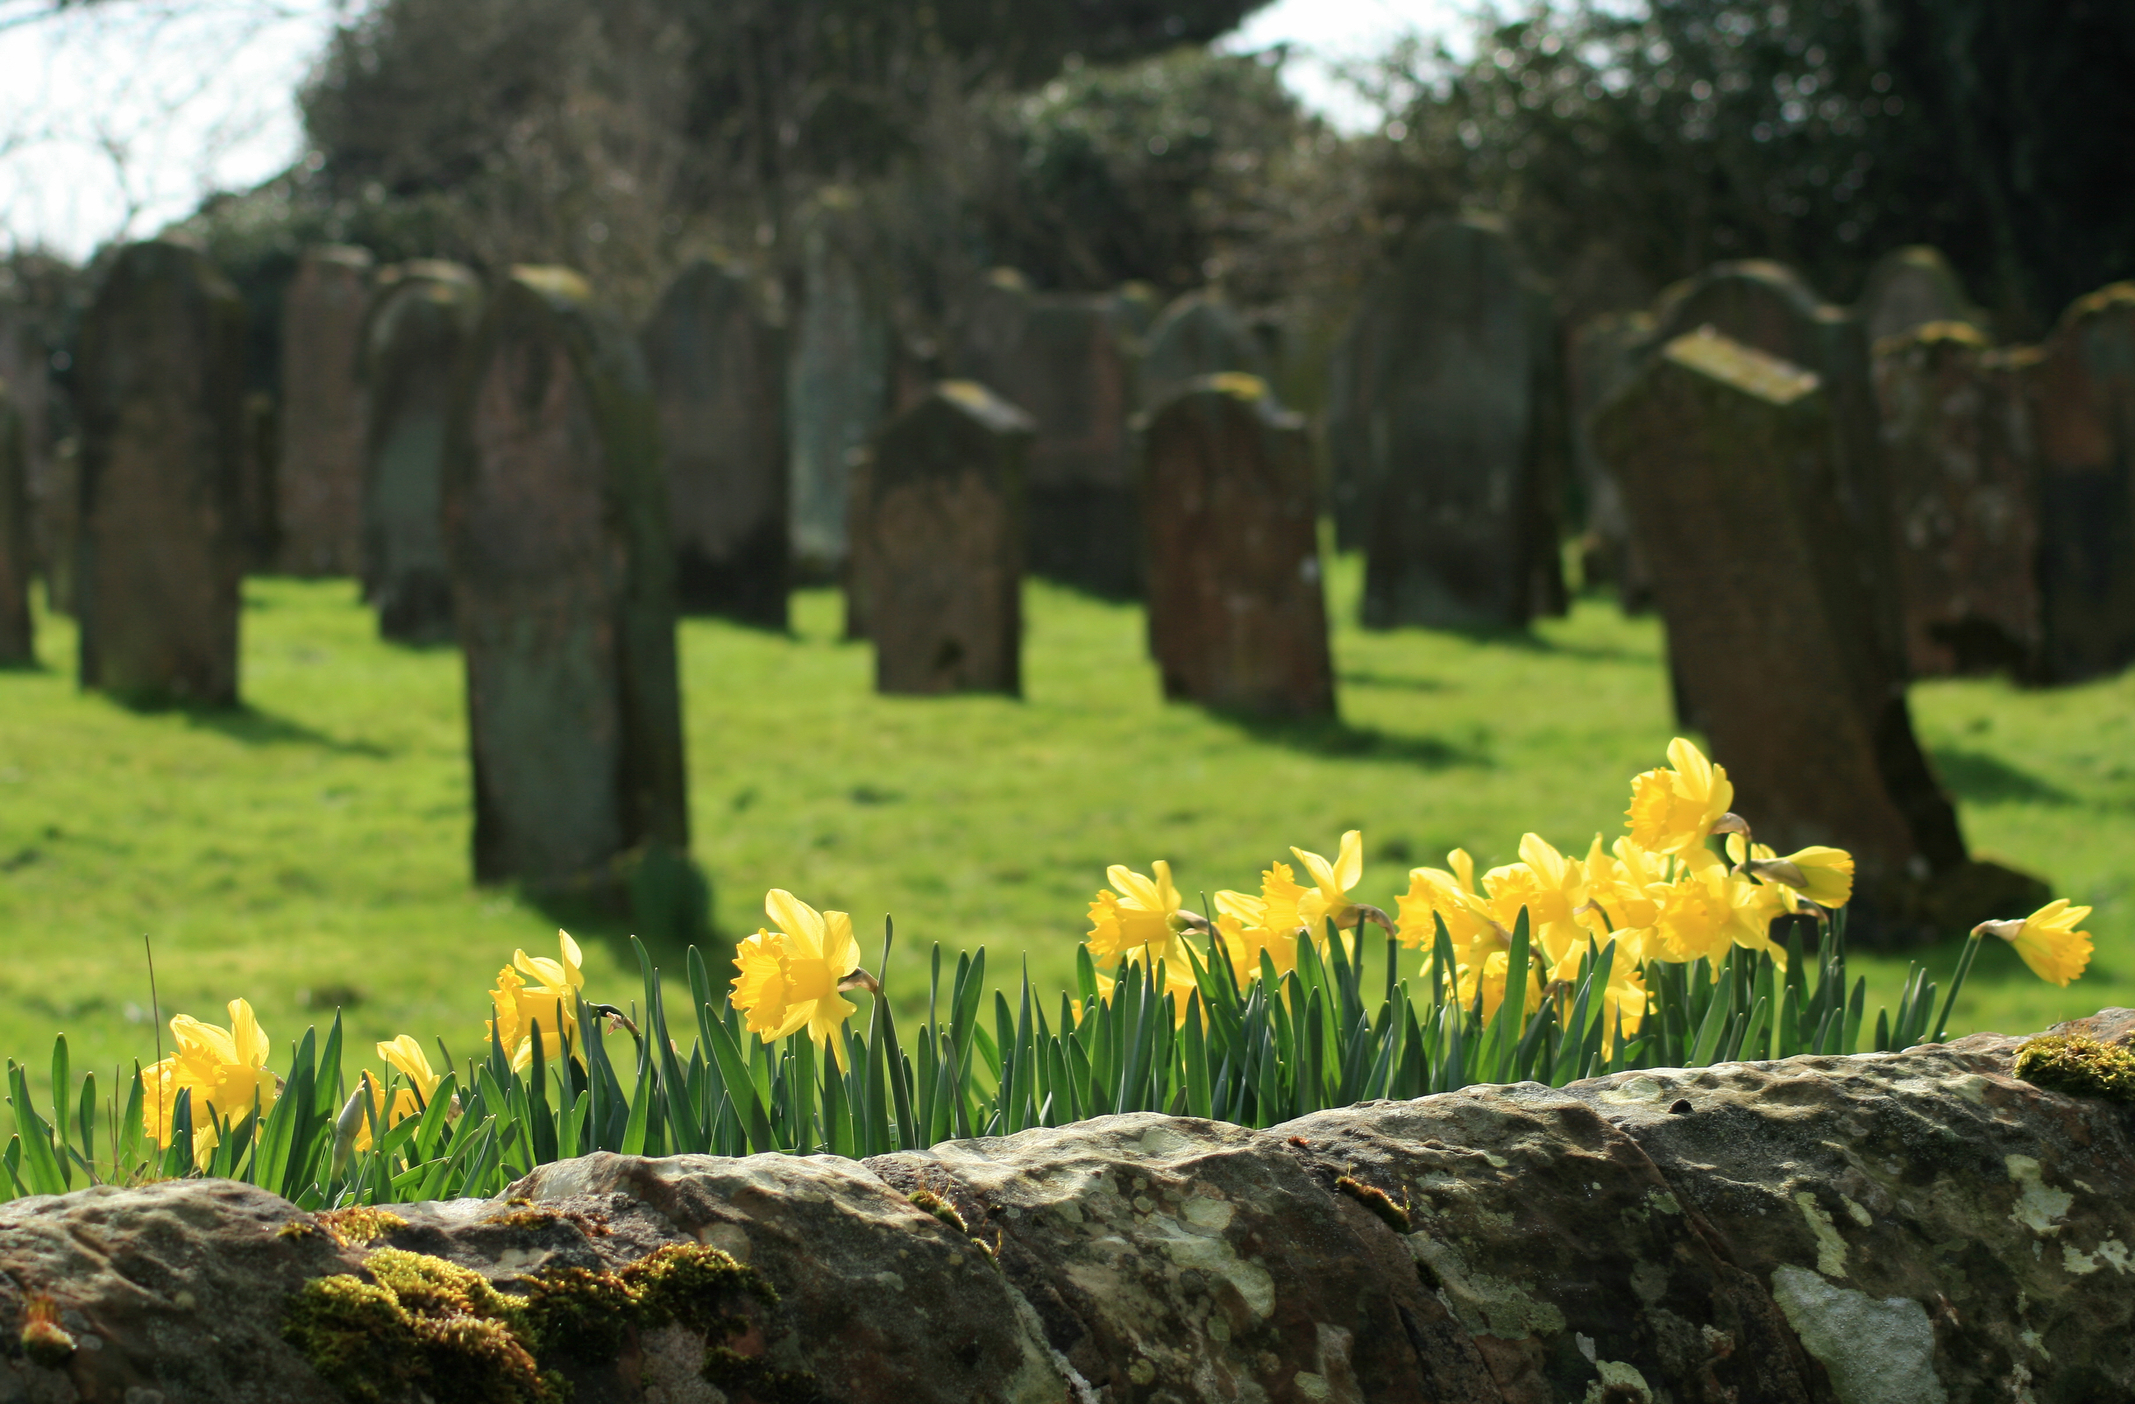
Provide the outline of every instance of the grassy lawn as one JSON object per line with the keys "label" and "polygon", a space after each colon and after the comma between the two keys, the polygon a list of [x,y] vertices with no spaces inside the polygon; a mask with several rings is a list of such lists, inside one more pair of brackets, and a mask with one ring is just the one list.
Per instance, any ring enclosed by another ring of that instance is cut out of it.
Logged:
{"label": "grassy lawn", "polygon": [[[1360,894],[1389,904],[1409,868],[1462,844],[1486,864],[1509,861],[1526,828],[1581,852],[1594,831],[1618,832],[1629,776],[1660,761],[1671,732],[1656,625],[1594,600],[1522,638],[1338,631],[1343,722],[1321,727],[1254,727],[1159,702],[1138,613],[1032,585],[1024,700],[875,698],[868,649],[838,640],[839,601],[827,590],[799,595],[791,638],[693,619],[681,629],[696,853],[715,883],[716,922],[730,935],[755,929],[768,885],[854,914],[873,963],[885,911],[899,921],[898,1003],[922,996],[926,947],[986,947],[1001,979],[1023,958],[1046,987],[1068,980],[1087,902],[1110,863],[1168,858],[1186,891],[1256,887],[1258,870],[1292,843],[1330,853],[1343,828],[1364,829],[1368,862]],[[488,980],[516,946],[553,954],[553,921],[511,892],[471,887],[460,665],[456,652],[382,645],[350,582],[248,581],[242,713],[136,713],[74,687],[70,622],[40,617],[41,669],[0,675],[0,1050],[42,1065],[56,1029],[69,1033],[76,1068],[155,1056],[142,935],[153,935],[161,1007],[220,1022],[223,1001],[246,995],[279,1045],[343,1006],[355,1050],[404,1031],[470,1052],[480,1039]],[[1974,849],[2046,876],[2058,892],[2097,906],[2092,974],[2066,991],[2039,984],[1999,945],[1983,953],[1956,1025],[2017,1032],[2135,997],[2128,933],[2135,896],[2135,676],[2081,688],[2028,693],[1990,682],[1935,683],[1915,689],[1916,718],[1961,806]],[[621,926],[581,928],[594,994],[627,1004],[637,980]],[[1862,961],[1872,998],[1894,1004],[1904,961]],[[1356,565],[1334,572],[1341,618],[1353,618]]]}

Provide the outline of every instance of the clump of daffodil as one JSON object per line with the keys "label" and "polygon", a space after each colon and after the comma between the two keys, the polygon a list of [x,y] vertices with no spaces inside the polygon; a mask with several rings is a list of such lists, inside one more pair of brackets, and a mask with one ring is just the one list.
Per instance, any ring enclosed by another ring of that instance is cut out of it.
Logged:
{"label": "clump of daffodil", "polygon": [[743,1013],[747,1028],[769,1044],[805,1028],[818,1047],[827,1042],[840,1070],[848,1066],[843,1026],[858,1007],[843,997],[844,990],[878,987],[873,977],[860,968],[860,952],[848,913],[836,911],[819,912],[783,889],[771,889],[765,899],[765,912],[777,929],[762,929],[738,943],[734,964],[739,972],[732,982],[731,1004]]}
{"label": "clump of daffodil", "polygon": [[1261,892],[1257,895],[1224,889],[1213,895],[1218,914],[1214,940],[1229,961],[1240,987],[1261,975],[1261,954],[1265,952],[1280,978],[1296,968],[1297,942],[1305,923],[1299,907],[1308,890],[1297,884],[1291,865],[1276,861],[1262,873]]}
{"label": "clump of daffodil", "polygon": [[1654,853],[1675,854],[1700,846],[1729,812],[1733,799],[1733,787],[1723,767],[1714,764],[1690,741],[1678,736],[1668,746],[1671,767],[1647,771],[1635,777],[1627,817],[1632,839],[1641,847]]}
{"label": "clump of daffodil", "polygon": [[1101,998],[1109,1003],[1112,986],[1125,966],[1162,967],[1164,992],[1174,996],[1175,1018],[1183,1023],[1189,999],[1198,987],[1183,933],[1190,927],[1206,928],[1206,922],[1182,911],[1183,905],[1166,860],[1155,860],[1148,876],[1121,865],[1111,865],[1106,871],[1111,887],[1099,890],[1087,911],[1092,928],[1084,940],[1099,971]]}
{"label": "clump of daffodil", "polygon": [[575,1042],[578,1032],[577,1008],[584,982],[581,948],[567,932],[558,930],[560,960],[529,956],[523,949],[515,950],[513,964],[498,971],[496,987],[490,992],[494,1016],[486,1025],[489,1035],[506,1051],[515,1069],[524,1072],[532,1063],[532,1030],[537,1020],[541,1029],[545,1057],[557,1057],[567,1038]]}
{"label": "clump of daffodil", "polygon": [[1992,935],[2012,944],[2025,964],[2044,981],[2065,987],[2085,971],[2094,947],[2090,934],[2078,929],[2091,913],[2092,907],[2072,905],[2067,899],[2056,899],[2024,919],[1982,922],[1974,931],[1974,935]]}
{"label": "clump of daffodil", "polygon": [[228,1002],[229,1027],[209,1025],[183,1014],[172,1017],[169,1025],[179,1050],[143,1071],[143,1127],[159,1147],[168,1147],[174,1137],[173,1119],[177,1093],[189,1089],[195,1158],[204,1165],[219,1137],[218,1123],[234,1126],[250,1113],[267,1114],[279,1095],[281,1080],[264,1066],[272,1047],[247,1000],[238,999]]}

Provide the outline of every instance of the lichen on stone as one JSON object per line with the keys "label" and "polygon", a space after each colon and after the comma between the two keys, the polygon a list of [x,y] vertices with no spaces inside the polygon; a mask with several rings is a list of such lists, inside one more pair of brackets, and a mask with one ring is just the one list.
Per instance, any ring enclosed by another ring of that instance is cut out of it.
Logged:
{"label": "lichen on stone", "polygon": [[[342,1246],[363,1246],[388,1234],[408,1227],[408,1221],[395,1213],[369,1205],[358,1205],[319,1212],[314,1221]],[[284,1236],[296,1236],[293,1225],[286,1225],[279,1232]]]}
{"label": "lichen on stone", "polygon": [[2013,1065],[2016,1076],[2043,1088],[2068,1094],[2135,1102],[2135,1051],[2119,1043],[2106,1043],[2082,1034],[2043,1034],[2028,1041],[2019,1048]]}

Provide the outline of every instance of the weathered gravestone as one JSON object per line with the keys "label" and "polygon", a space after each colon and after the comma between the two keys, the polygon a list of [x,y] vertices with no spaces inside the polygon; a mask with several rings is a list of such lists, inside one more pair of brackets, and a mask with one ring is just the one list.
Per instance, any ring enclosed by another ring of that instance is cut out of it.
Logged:
{"label": "weathered gravestone", "polygon": [[1262,346],[1243,317],[1218,292],[1198,291],[1176,297],[1146,333],[1138,373],[1138,402],[1144,410],[1152,409],[1199,377],[1227,372],[1239,372],[1265,376],[1266,368]]}
{"label": "weathered gravestone", "polygon": [[1387,326],[1363,339],[1352,389],[1364,428],[1368,514],[1363,622],[1370,627],[1524,627],[1536,614],[1562,612],[1565,602],[1558,549],[1557,497],[1569,449],[1561,362],[1547,297],[1524,276],[1503,227],[1479,217],[1430,224],[1367,291],[1360,319],[1388,318]]}
{"label": "weathered gravestone", "polygon": [[1596,438],[1620,477],[1667,629],[1672,663],[1702,706],[1714,753],[1741,791],[1759,795],[1757,838],[1784,851],[1814,842],[1841,845],[1855,854],[1865,895],[1885,905],[1919,878],[1956,869],[1967,859],[1954,811],[1938,787],[1916,743],[1901,679],[1889,666],[1869,610],[1863,608],[1843,514],[1830,401],[1816,373],[1707,330],[1671,340],[1598,417]]}
{"label": "weathered gravestone", "polygon": [[1316,495],[1309,444],[1301,417],[1282,411],[1260,377],[1231,373],[1197,379],[1148,414],[1142,433],[1150,644],[1167,698],[1197,702],[1220,710],[1279,717],[1330,717],[1336,706],[1317,541]]}
{"label": "weathered gravestone", "polygon": [[1620,484],[1593,443],[1592,422],[1598,407],[1626,383],[1638,368],[1640,353],[1652,334],[1651,320],[1644,313],[1601,315],[1580,326],[1572,335],[1566,362],[1568,411],[1572,427],[1572,459],[1584,500],[1586,529],[1581,544],[1586,585],[1612,585],[1624,610],[1638,612],[1651,607],[1651,582],[1635,544]]}
{"label": "weathered gravestone", "polygon": [[453,636],[453,592],[442,518],[444,460],[454,377],[481,313],[481,289],[472,272],[453,262],[419,260],[390,267],[382,272],[364,335],[363,372],[368,414],[364,459],[364,585],[383,637],[411,643],[443,642]]}
{"label": "weathered gravestone", "polygon": [[818,579],[833,578],[846,556],[849,458],[866,444],[891,407],[894,340],[885,295],[870,259],[856,204],[843,191],[831,191],[808,214],[802,234],[803,267],[802,290],[788,369],[787,393],[792,561],[797,576]]}
{"label": "weathered gravestone", "polygon": [[2135,661],[2135,283],[2119,283],[2081,298],[2066,310],[2048,341],[2034,354],[2017,357],[2036,439],[2039,480],[2039,581],[2046,639],[2044,673],[2052,681],[2068,682],[2110,674]]}
{"label": "weathered gravestone", "polygon": [[1986,315],[1971,303],[1947,258],[1932,246],[1919,245],[1900,248],[1884,256],[1871,268],[1855,310],[1870,344],[1936,322],[1967,322],[1983,335],[1988,331]]}
{"label": "weathered gravestone", "polygon": [[0,666],[19,666],[35,663],[34,639],[29,600],[32,572],[25,417],[16,405],[9,383],[0,379]]}
{"label": "weathered gravestone", "polygon": [[1034,294],[1004,270],[995,274],[975,302],[951,366],[955,376],[984,384],[1032,417],[1034,431],[1025,469],[1027,567],[1031,572],[1110,598],[1129,598],[1140,593],[1139,526],[1129,429],[1131,392],[1119,298],[1105,295]]}
{"label": "weathered gravestone", "polygon": [[974,381],[948,381],[882,428],[858,476],[866,497],[854,502],[853,542],[858,594],[864,600],[866,635],[875,642],[877,691],[919,694],[987,690],[1020,696],[1021,584],[1025,535],[1022,480],[1033,427],[1027,415]]}
{"label": "weathered gravestone", "polygon": [[361,249],[325,245],[304,250],[282,306],[280,466],[275,492],[279,557],[285,572],[314,576],[355,575],[361,565],[364,410],[359,372],[363,327],[371,290],[371,256]]}
{"label": "weathered gravestone", "polygon": [[478,881],[517,879],[537,888],[603,890],[615,884],[619,857],[649,844],[684,853],[688,837],[666,489],[660,470],[655,407],[639,349],[617,319],[596,304],[583,278],[567,269],[519,267],[493,293],[465,362],[445,459],[444,522],[453,576],[457,632],[465,656],[475,803],[474,866]]}
{"label": "weathered gravestone", "polygon": [[688,266],[668,289],[640,336],[658,403],[676,553],[677,600],[683,609],[723,614],[773,630],[787,627],[789,532],[783,336],[760,312],[746,272],[701,259]]}
{"label": "weathered gravestone", "polygon": [[1942,320],[1888,336],[1874,344],[1874,373],[1895,522],[1899,593],[1909,670],[1916,677],[2003,671],[2025,678],[2037,677],[2044,636],[2036,566],[2039,552],[2036,465],[2028,414],[2008,359],[1989,350],[1982,332],[1967,322]]}
{"label": "weathered gravestone", "polygon": [[[73,549],[72,520],[74,504],[53,501],[62,486],[54,480],[50,434],[51,400],[48,350],[42,319],[24,296],[0,290],[0,384],[4,384],[20,424],[22,467],[29,520],[29,560],[32,571],[47,578],[48,603],[57,610],[72,604],[54,585],[55,575],[63,575],[65,567],[54,570],[61,557],[70,557]],[[63,505],[66,530],[59,530]],[[4,288],[5,275],[0,273],[0,288]]]}
{"label": "weathered gravestone", "polygon": [[82,436],[81,495],[76,592],[82,686],[144,700],[232,706],[238,697],[239,588],[243,565],[241,523],[245,309],[232,284],[196,249],[174,241],[156,240],[128,245],[112,257],[81,329],[75,382]]}
{"label": "weathered gravestone", "polygon": [[278,523],[275,505],[280,464],[279,407],[272,393],[255,389],[245,395],[242,408],[243,440],[239,489],[239,531],[244,568],[248,572],[273,570],[277,559]]}

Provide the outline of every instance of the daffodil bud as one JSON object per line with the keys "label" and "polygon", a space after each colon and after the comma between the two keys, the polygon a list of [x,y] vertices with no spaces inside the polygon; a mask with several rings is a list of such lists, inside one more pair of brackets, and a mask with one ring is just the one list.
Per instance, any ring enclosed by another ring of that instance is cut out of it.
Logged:
{"label": "daffodil bud", "polygon": [[335,1174],[339,1174],[345,1166],[352,1152],[355,1142],[365,1123],[369,1098],[369,1076],[367,1071],[359,1079],[358,1086],[337,1116],[335,1123],[335,1135],[332,1151],[332,1166]]}
{"label": "daffodil bud", "polygon": [[2022,932],[2025,922],[2021,919],[1993,920],[1981,922],[1970,933],[1975,936],[1993,936],[2010,943],[2014,944]]}
{"label": "daffodil bud", "polygon": [[1746,839],[1751,836],[1751,830],[1746,820],[1736,813],[1729,812],[1721,814],[1713,823],[1710,832],[1714,834],[1740,834]]}

